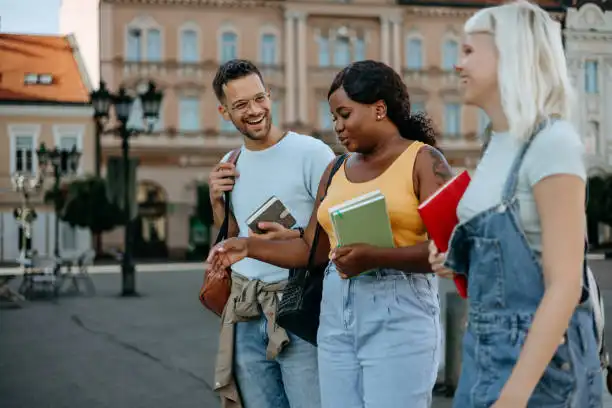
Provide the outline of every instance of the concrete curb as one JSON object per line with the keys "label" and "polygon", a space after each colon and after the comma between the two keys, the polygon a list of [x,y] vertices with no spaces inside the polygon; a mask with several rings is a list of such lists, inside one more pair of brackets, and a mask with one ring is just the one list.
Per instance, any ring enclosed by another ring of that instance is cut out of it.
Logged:
{"label": "concrete curb", "polygon": [[[185,263],[172,263],[150,264],[144,264],[136,265],[136,272],[174,272],[199,270],[204,271],[204,262],[187,262]],[[88,268],[89,274],[116,273],[120,273],[121,269],[121,265],[95,265]],[[10,267],[6,268],[0,268],[0,275],[21,275],[22,271],[20,267]]]}
{"label": "concrete curb", "polygon": [[595,253],[587,254],[587,260],[605,260],[612,259],[612,251],[608,251],[610,252],[600,253]]}
{"label": "concrete curb", "polygon": [[[195,271],[199,270],[204,271],[205,266],[205,262],[187,262],[183,263],[167,263],[145,264],[136,265],[136,272],[166,272]],[[122,267],[118,265],[95,265],[89,268],[89,274],[114,273],[120,273]],[[593,261],[598,261],[612,259],[612,252],[608,252],[604,253],[595,253],[587,255],[587,259]],[[4,268],[0,268],[0,276],[7,275],[21,275],[22,271],[20,267],[6,267]]]}

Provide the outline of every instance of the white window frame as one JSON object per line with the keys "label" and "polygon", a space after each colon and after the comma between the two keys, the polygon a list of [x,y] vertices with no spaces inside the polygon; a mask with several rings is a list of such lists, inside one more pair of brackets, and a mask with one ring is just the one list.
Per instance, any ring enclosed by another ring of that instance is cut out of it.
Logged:
{"label": "white window frame", "polygon": [[[317,46],[317,65],[320,67],[333,67],[333,62],[334,56],[332,50],[332,41],[329,34],[326,35],[318,30],[315,34],[315,39]],[[323,51],[326,49],[325,55],[327,56],[327,63],[323,62],[321,58],[321,51]]]}
{"label": "white window frame", "polygon": [[[197,63],[201,61],[201,44],[202,34],[200,28],[196,23],[192,22],[186,22],[179,28],[178,33],[177,43],[179,58],[179,62],[184,63]],[[183,39],[183,33],[186,31],[191,31],[195,32],[196,36],[196,57],[194,61],[185,61],[183,53],[182,41]]]}
{"label": "white window frame", "polygon": [[324,99],[319,101],[317,105],[318,117],[318,124],[320,130],[329,131],[334,129],[334,126],[329,108],[328,100]]}
{"label": "white window frame", "polygon": [[263,39],[264,35],[274,35],[274,45],[275,49],[274,56],[274,60],[271,64],[278,65],[282,59],[281,53],[280,34],[280,30],[273,26],[263,26],[259,33],[258,50],[258,59],[260,63],[264,64],[263,57]]}
{"label": "white window frame", "polygon": [[33,151],[32,164],[32,173],[36,174],[38,170],[38,161],[35,152],[36,151],[41,130],[41,125],[35,124],[8,124],[8,134],[10,138],[10,155],[9,166],[10,174],[14,174],[16,171],[16,162],[15,158],[16,150],[16,138],[19,136],[32,136],[32,147]]}
{"label": "white window frame", "polygon": [[[366,40],[365,35],[354,34],[351,39],[351,53],[352,61],[355,62],[360,61],[367,60],[367,44]],[[363,47],[363,58],[357,58],[357,44],[361,43]]]}
{"label": "white window frame", "polygon": [[[602,65],[598,59],[592,59],[586,58],[584,64],[584,92],[589,95],[596,95],[600,93],[601,86],[600,75]],[[592,63],[595,68],[594,76],[592,77],[594,84],[595,89],[590,89],[589,85],[589,81],[588,81],[590,77],[588,69],[589,63]]]}
{"label": "white window frame", "polygon": [[[145,40],[145,52],[144,50],[145,55],[144,62],[148,62],[157,63],[162,62],[164,59],[163,35],[163,30],[159,27],[148,27],[144,36]],[[149,54],[149,49],[150,31],[154,30],[159,32],[159,58],[152,58]]]}
{"label": "white window frame", "polygon": [[[463,129],[463,107],[461,103],[453,101],[445,101],[444,104],[444,132],[445,136],[450,137],[454,139],[460,138],[463,132],[462,127]],[[449,131],[449,124],[447,114],[447,107],[451,105],[456,106],[458,110],[457,113],[457,130],[454,134]]]}
{"label": "white window frame", "polygon": [[[341,36],[335,35],[332,46],[332,67],[344,67],[349,64],[353,63],[353,55],[352,51],[353,47],[351,35]],[[347,48],[348,58],[346,62],[342,61],[339,62],[336,60],[338,48],[341,43],[340,41],[346,41]]]}
{"label": "white window frame", "polygon": [[[461,42],[459,38],[455,35],[449,33],[444,36],[441,45],[441,50],[440,68],[446,71],[454,71],[454,66],[458,63],[461,53]],[[446,44],[449,42],[454,42],[457,46],[457,53],[455,56],[455,61],[450,68],[444,66],[446,51]]]}
{"label": "white window frame", "polygon": [[[60,220],[59,225],[60,230],[58,234],[59,238],[59,245],[61,253],[65,255],[67,254],[70,256],[75,255],[80,252],[79,238],[79,234],[80,230],[78,227],[72,227],[66,222]],[[65,242],[64,238],[64,234],[66,230],[72,230],[74,237],[74,241],[75,245],[74,248],[67,248]]]}
{"label": "white window frame", "polygon": [[[163,26],[150,16],[140,16],[135,18],[125,26],[124,39],[124,55],[127,57],[129,48],[129,31],[133,29],[137,29],[141,31],[141,41],[140,54],[141,54],[137,60],[128,60],[128,62],[150,62],[157,63],[165,60],[165,31]],[[160,31],[160,61],[148,61],[147,56],[147,38],[149,29],[155,29]]]}
{"label": "white window frame", "polygon": [[[185,132],[190,133],[202,131],[203,127],[202,113],[203,103],[202,99],[199,95],[191,94],[184,94],[179,96],[177,103],[178,115],[178,130],[181,132]],[[181,100],[186,98],[197,100],[198,102],[198,129],[183,129],[181,125]]]}
{"label": "white window frame", "polygon": [[[404,65],[406,69],[413,70],[423,70],[426,65],[425,59],[426,55],[424,44],[424,38],[420,33],[413,32],[405,34],[404,54],[405,52],[404,61]],[[409,53],[408,51],[411,40],[418,40],[420,43],[420,55],[420,59],[421,63],[419,68],[411,67],[409,65]]]}
{"label": "white window frame", "polygon": [[[85,131],[86,130],[85,125],[75,124],[64,124],[60,125],[54,125],[53,128],[54,142],[54,146],[59,149],[61,145],[61,140],[63,136],[69,137],[76,136],[77,142],[76,146],[78,151],[82,154],[84,153],[83,148],[83,143]],[[81,159],[78,166],[77,170],[77,174],[82,174],[83,170],[83,160]]]}
{"label": "white window frame", "polygon": [[241,39],[240,32],[232,25],[227,23],[222,25],[217,32],[217,58],[219,62],[223,61],[223,34],[227,33],[231,33],[235,34],[237,39],[236,42],[236,56],[238,59],[241,54],[241,49],[240,45]]}
{"label": "white window frame", "polygon": [[[127,25],[125,32],[125,51],[124,53],[126,61],[131,62],[140,62],[143,60],[144,36],[144,30],[140,27],[132,25]],[[138,52],[140,54],[134,57],[131,53],[130,50],[130,39],[132,30],[138,30],[140,33],[139,41],[140,41]]]}

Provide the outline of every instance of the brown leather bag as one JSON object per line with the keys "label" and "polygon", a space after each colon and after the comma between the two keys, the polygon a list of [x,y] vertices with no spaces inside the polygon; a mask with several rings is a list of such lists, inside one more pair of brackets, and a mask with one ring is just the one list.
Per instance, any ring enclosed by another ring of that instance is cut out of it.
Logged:
{"label": "brown leather bag", "polygon": [[[202,305],[219,316],[222,314],[231,292],[231,269],[224,270],[220,271],[207,267],[205,274],[204,281],[199,294],[199,298]],[[225,217],[215,242],[215,245],[228,238],[229,228],[229,222],[231,213],[230,192],[225,192]],[[231,152],[227,162],[236,164],[241,150],[237,148]]]}

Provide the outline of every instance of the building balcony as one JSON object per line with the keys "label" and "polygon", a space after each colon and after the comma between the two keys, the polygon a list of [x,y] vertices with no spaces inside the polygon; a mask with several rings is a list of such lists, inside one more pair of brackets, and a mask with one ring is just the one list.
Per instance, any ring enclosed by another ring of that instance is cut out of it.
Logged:
{"label": "building balcony", "polygon": [[409,89],[419,88],[420,89],[426,89],[429,85],[429,76],[427,70],[420,70],[405,68],[403,71],[403,77],[404,81]]}
{"label": "building balcony", "polygon": [[213,76],[219,66],[216,61],[208,60],[200,62],[181,62],[174,60],[168,60],[152,62],[148,61],[128,61],[120,57],[112,60],[113,69],[122,77],[120,82],[127,83],[137,82],[145,78],[151,78],[162,83],[176,83],[180,82],[191,83],[197,83],[203,81],[208,81]]}
{"label": "building balcony", "polygon": [[[214,128],[210,128],[194,131],[182,131],[172,127],[150,133],[144,133],[130,139],[130,148],[137,151],[139,150],[160,149],[169,153],[187,150],[203,151],[209,149],[225,152],[239,146],[242,142],[242,137],[240,133],[236,132],[225,132]],[[121,149],[121,139],[113,135],[103,135],[101,139],[101,144],[104,150],[113,151]]]}
{"label": "building balcony", "polygon": [[459,74],[454,70],[442,70],[439,75],[441,78],[441,85],[445,88],[451,89],[455,89],[459,88],[460,82]]}
{"label": "building balcony", "polygon": [[[182,62],[174,60],[166,60],[157,62],[139,61],[126,61],[121,58],[117,58],[112,61],[114,68],[120,70],[123,81],[129,83],[144,78],[158,78],[162,81],[167,83],[186,82],[196,82],[212,80],[219,66],[218,62],[213,60],[209,60],[198,62]],[[264,78],[265,82],[273,87],[281,88],[285,86],[284,65],[275,65],[257,64]]]}
{"label": "building balcony", "polygon": [[437,86],[446,89],[459,89],[460,81],[458,73],[454,70],[446,70],[433,66],[421,70],[405,68],[403,72],[404,81],[409,88],[416,89],[427,89],[436,83]]}

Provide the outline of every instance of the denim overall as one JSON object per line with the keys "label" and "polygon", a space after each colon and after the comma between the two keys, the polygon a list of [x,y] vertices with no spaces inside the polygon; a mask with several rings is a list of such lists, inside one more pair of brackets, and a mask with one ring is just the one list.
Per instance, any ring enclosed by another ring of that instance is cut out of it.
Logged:
{"label": "denim overall", "polygon": [[[516,192],[519,170],[527,150],[537,133],[543,128],[542,124],[520,150],[511,168],[503,190],[501,203],[479,214],[456,228],[451,239],[446,265],[458,273],[467,276],[469,300],[468,324],[463,342],[462,367],[460,379],[453,403],[453,408],[483,408],[492,406],[497,400],[517,361],[535,313],[543,297],[545,289],[540,256],[531,249],[521,227]],[[592,310],[584,302],[575,309],[566,333],[560,341],[556,352],[535,389],[528,403],[529,408],[550,408],[554,407],[585,408],[602,407],[603,383],[595,336]]]}

